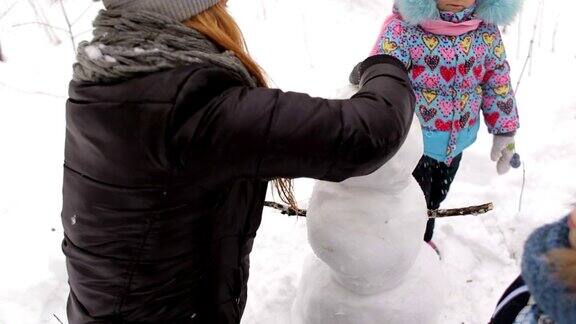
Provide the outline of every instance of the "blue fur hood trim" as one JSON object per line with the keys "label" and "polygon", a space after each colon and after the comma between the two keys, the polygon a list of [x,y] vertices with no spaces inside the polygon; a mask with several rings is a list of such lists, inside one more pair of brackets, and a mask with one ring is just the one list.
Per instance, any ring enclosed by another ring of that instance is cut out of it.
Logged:
{"label": "blue fur hood trim", "polygon": [[[508,25],[513,21],[521,9],[523,0],[476,0],[475,18],[481,19],[486,23],[498,25]],[[406,22],[412,25],[416,25],[424,21],[439,19],[440,15],[436,0],[396,0],[396,5],[400,14]]]}
{"label": "blue fur hood trim", "polygon": [[555,223],[544,226],[538,229],[530,236],[525,245],[525,249],[522,264],[522,276],[528,285],[529,289],[540,309],[553,319],[557,323],[561,324],[576,323],[576,295],[565,284],[555,277],[553,267],[548,261],[547,254],[553,250],[557,249],[570,247],[569,238],[568,217],[566,217]]}

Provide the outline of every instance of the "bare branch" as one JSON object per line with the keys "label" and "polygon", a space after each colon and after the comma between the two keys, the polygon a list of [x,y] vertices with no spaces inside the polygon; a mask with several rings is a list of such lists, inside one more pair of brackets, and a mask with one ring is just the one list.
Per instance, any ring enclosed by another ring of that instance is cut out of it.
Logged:
{"label": "bare branch", "polygon": [[49,93],[40,91],[33,91],[22,89],[12,86],[0,81],[0,87],[3,87],[11,89],[25,94],[40,95],[61,99],[66,99],[66,96]]}
{"label": "bare branch", "polygon": [[73,26],[81,20],[90,10],[91,9],[94,2],[90,2],[90,5],[78,16],[76,18],[71,24],[71,26]]}
{"label": "bare branch", "polygon": [[74,34],[75,38],[79,38],[81,36],[85,34],[93,32],[93,29],[88,29],[90,30],[85,30],[79,33],[76,33],[75,36]]}
{"label": "bare branch", "polygon": [[75,55],[76,53],[76,43],[74,34],[72,30],[72,25],[70,21],[66,10],[62,0],[58,0],[58,2],[59,4],[64,17],[68,28],[68,31],[73,48]]}
{"label": "bare branch", "polygon": [[519,199],[519,207],[518,212],[520,213],[522,209],[524,193],[525,189],[526,181],[526,170],[525,163],[522,164],[523,168],[523,175],[522,186]]}
{"label": "bare branch", "polygon": [[47,23],[39,22],[29,22],[25,23],[21,23],[12,25],[11,27],[19,27],[31,25],[37,25],[52,29],[61,31],[67,33],[68,33],[68,30],[55,26],[51,25]]}
{"label": "bare branch", "polygon": [[53,29],[48,27],[49,26],[50,26],[49,22],[41,8],[37,6],[34,0],[28,0],[28,2],[32,8],[38,21],[43,23],[44,29],[51,43],[55,44],[56,45],[61,43],[60,39],[57,37],[53,31]]}
{"label": "bare branch", "polygon": [[0,14],[0,20],[4,18],[15,6],[18,3],[16,2],[15,2],[11,4],[4,12]]}
{"label": "bare branch", "polygon": [[53,314],[53,315],[60,324],[64,324],[59,318],[56,314]]}
{"label": "bare branch", "polygon": [[541,47],[542,41],[542,37],[544,28],[544,24],[545,20],[544,21],[545,6],[541,5],[543,6],[539,7],[540,9],[537,14],[538,14],[539,26],[540,24],[538,39],[538,47]]}
{"label": "bare branch", "polygon": [[[462,208],[428,211],[428,218],[440,218],[461,216],[474,215],[484,214],[494,209],[493,203],[488,203],[481,205],[477,206],[473,206]],[[274,202],[266,201],[264,204],[264,206],[276,209],[280,211],[283,214],[290,216],[298,216],[307,217],[307,210],[300,209],[297,211],[288,206]]]}
{"label": "bare branch", "polygon": [[520,59],[521,48],[522,38],[522,27],[523,15],[523,11],[520,11],[518,21],[518,32],[517,39],[516,54],[516,58],[519,59]]}
{"label": "bare branch", "polygon": [[[536,35],[536,33],[538,29],[538,15],[537,15],[534,21],[531,39],[529,44],[529,48],[527,56],[523,65],[523,67],[520,75],[516,85],[515,92],[517,96],[519,88],[525,72],[527,67],[528,67],[531,62],[533,58],[533,51]],[[538,12],[540,12],[543,2],[542,0],[539,3]]]}
{"label": "bare branch", "polygon": [[[17,2],[13,2],[5,11],[0,14],[0,20],[1,20],[15,7],[16,3]],[[4,62],[5,61],[2,50],[1,43],[0,45],[0,62]]]}
{"label": "bare branch", "polygon": [[554,27],[552,39],[552,45],[551,52],[554,53],[555,53],[556,45],[557,34],[560,20],[561,19],[557,18]]}

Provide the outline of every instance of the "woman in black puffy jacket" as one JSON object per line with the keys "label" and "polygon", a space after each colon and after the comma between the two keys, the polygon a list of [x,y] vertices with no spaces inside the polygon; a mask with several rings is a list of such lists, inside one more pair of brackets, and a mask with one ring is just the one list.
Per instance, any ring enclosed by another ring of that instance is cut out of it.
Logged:
{"label": "woman in black puffy jacket", "polygon": [[307,177],[329,181],[338,181],[371,173],[387,161],[402,145],[412,122],[414,99],[404,65],[393,58],[385,55],[370,57],[360,66],[361,88],[350,100],[329,100],[267,88],[261,72],[245,51],[241,34],[222,2],[215,0],[104,0],[105,8],[95,20],[94,40],[80,45],[67,107],[67,124],[62,219],[65,231],[63,247],[67,260],[70,288],[68,315],[70,323],[239,323],[246,301],[250,251],[260,222],[268,181],[284,178]]}

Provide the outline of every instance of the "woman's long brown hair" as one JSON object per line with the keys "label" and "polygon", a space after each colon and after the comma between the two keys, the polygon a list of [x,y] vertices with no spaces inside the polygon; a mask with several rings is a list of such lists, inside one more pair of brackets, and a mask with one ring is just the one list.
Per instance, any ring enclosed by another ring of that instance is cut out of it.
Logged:
{"label": "woman's long brown hair", "polygon": [[[224,2],[220,2],[209,9],[185,21],[184,24],[199,31],[209,39],[220,46],[224,49],[231,51],[237,56],[244,65],[248,71],[256,80],[258,86],[263,87],[267,87],[267,82],[263,70],[250,56],[242,33],[236,22],[228,12]],[[293,182],[291,179],[281,179],[274,180],[275,187],[282,201],[290,206],[293,210],[298,210],[297,204],[294,193]]]}

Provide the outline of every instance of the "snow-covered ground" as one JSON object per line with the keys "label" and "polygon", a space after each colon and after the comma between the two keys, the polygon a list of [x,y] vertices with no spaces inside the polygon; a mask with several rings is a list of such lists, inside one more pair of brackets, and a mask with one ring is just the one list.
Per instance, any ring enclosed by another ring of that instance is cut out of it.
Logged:
{"label": "snow-covered ground", "polygon": [[[527,1],[520,21],[506,28],[505,39],[515,81],[519,79],[533,33],[532,26],[537,21],[532,61],[526,68],[518,94],[522,127],[517,137],[518,149],[525,164],[526,178],[522,209],[518,212],[523,173],[519,169],[499,178],[489,157],[491,138],[483,133],[477,144],[465,152],[462,167],[444,207],[456,207],[492,201],[497,208],[488,215],[438,221],[436,240],[444,255],[443,266],[450,283],[448,303],[443,311],[442,323],[486,323],[501,293],[518,274],[523,241],[535,227],[560,217],[576,199],[576,92],[573,88],[576,71],[576,43],[573,36],[576,25],[572,18],[576,4],[560,0],[546,0],[538,16],[539,0]],[[60,214],[64,129],[64,103],[74,55],[69,37],[58,28],[54,31],[62,43],[54,46],[41,26],[27,23],[38,21],[28,0],[0,0],[0,15],[14,3],[12,10],[0,20],[0,43],[7,60],[0,67],[0,324],[59,323],[55,316],[65,322],[66,276],[63,257],[59,246],[62,236]],[[368,53],[383,19],[389,14],[391,0],[230,0],[230,7],[245,33],[252,54],[265,69],[276,86],[286,90],[301,91],[320,96],[334,97],[345,84],[351,67]],[[243,324],[285,323],[295,296],[303,259],[311,251],[306,240],[306,220],[286,217],[267,209],[253,252],[249,297]],[[91,21],[100,5],[89,0],[64,1],[72,21],[90,7],[74,26],[74,32],[87,39]],[[59,28],[67,28],[59,6],[49,0],[34,0],[44,11],[49,22]],[[313,184],[311,180],[297,180],[297,194],[302,205],[306,206]]]}

